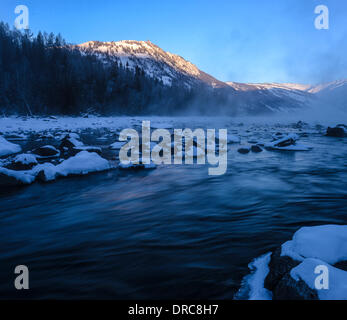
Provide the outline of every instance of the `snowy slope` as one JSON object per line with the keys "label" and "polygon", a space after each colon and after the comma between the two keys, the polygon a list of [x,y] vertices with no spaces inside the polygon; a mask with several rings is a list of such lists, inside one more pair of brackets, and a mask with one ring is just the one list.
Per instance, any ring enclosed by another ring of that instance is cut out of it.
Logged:
{"label": "snowy slope", "polygon": [[167,52],[149,41],[124,40],[116,42],[107,42],[91,41],[75,46],[83,51],[87,51],[95,53],[101,59],[106,63],[110,61],[114,61],[121,62],[123,66],[128,65],[129,69],[133,69],[137,66],[144,70],[146,74],[153,78],[157,78],[167,85],[171,85],[174,81],[178,81],[189,86],[193,84],[201,82],[213,87],[226,87],[226,84],[205,73],[198,69],[195,65],[178,55]]}
{"label": "snowy slope", "polygon": [[277,83],[248,83],[226,82],[230,87],[236,91],[238,95],[242,97],[243,104],[243,108],[252,113],[276,112],[281,111],[287,111],[304,108],[312,103],[314,96],[313,94],[307,91],[312,86],[307,85],[288,83],[281,84]]}
{"label": "snowy slope", "polygon": [[330,82],[313,86],[308,89],[308,92],[313,93],[323,94],[325,93],[337,91],[342,90],[347,91],[347,80],[339,80],[331,82]]}
{"label": "snowy slope", "polygon": [[223,82],[216,79],[212,76],[198,69],[194,64],[175,54],[165,51],[156,45],[149,41],[124,40],[116,42],[108,42],[90,41],[73,47],[85,52],[94,54],[105,63],[116,62],[128,67],[131,70],[135,70],[136,67],[140,67],[148,76],[161,81],[166,85],[170,86],[175,83],[181,86],[192,87],[200,84],[204,84],[212,88],[227,90],[230,100],[226,108],[232,108],[236,113],[253,114],[260,114],[278,112],[292,112],[299,109],[303,109],[321,102],[323,107],[327,105],[340,105],[343,109],[347,102],[347,80],[343,80],[315,86],[303,84],[289,83],[251,83]]}

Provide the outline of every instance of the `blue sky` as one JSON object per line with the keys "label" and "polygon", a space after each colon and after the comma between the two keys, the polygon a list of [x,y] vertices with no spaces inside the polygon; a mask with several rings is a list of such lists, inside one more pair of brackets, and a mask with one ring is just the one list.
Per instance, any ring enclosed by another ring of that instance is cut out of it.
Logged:
{"label": "blue sky", "polygon": [[[283,82],[318,83],[347,77],[347,1],[341,0],[187,0],[160,1],[156,0],[134,0],[130,1],[106,0],[91,1],[85,0],[19,0],[0,0],[0,20],[13,24],[15,18],[14,7],[19,4],[27,5],[30,12],[30,27],[35,33],[39,30],[56,33],[60,32],[68,42],[79,43],[91,40],[110,41],[127,40],[150,40],[164,49],[182,56],[195,64],[204,71],[224,81],[254,82]],[[330,30],[316,30],[314,26],[314,7],[320,4],[327,5],[330,11]]]}

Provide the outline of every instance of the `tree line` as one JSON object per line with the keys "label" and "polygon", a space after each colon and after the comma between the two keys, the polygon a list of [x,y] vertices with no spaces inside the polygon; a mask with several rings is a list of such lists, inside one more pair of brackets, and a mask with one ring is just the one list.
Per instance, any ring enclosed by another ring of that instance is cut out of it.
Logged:
{"label": "tree line", "polygon": [[66,43],[62,36],[39,32],[35,37],[29,29],[23,32],[11,28],[6,24],[0,21],[0,111],[2,115],[47,115],[51,114],[72,115],[79,115],[85,113],[94,113],[103,115],[172,114],[183,112],[191,106],[199,111],[200,103],[222,104],[226,102],[227,95],[210,91],[201,84],[188,88],[178,82],[173,82],[171,86],[165,86],[162,81],[147,76],[143,70],[138,67],[132,70],[118,62],[114,62],[105,64],[92,53],[83,52]]}

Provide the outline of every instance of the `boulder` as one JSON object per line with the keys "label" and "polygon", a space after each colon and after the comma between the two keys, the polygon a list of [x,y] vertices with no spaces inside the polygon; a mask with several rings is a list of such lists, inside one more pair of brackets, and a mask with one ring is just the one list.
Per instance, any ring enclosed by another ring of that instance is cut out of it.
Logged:
{"label": "boulder", "polygon": [[342,127],[337,127],[333,128],[329,127],[327,129],[326,136],[333,137],[345,137],[346,135],[346,133]]}
{"label": "boulder", "polygon": [[14,176],[9,175],[5,172],[1,172],[0,170],[0,187],[9,186],[15,186],[20,185],[23,183],[19,180]]}
{"label": "boulder", "polygon": [[156,167],[157,166],[153,163],[149,164],[137,164],[131,163],[127,164],[119,163],[119,169],[121,170],[125,170],[138,171],[146,169],[155,169]]}
{"label": "boulder", "polygon": [[75,133],[69,133],[63,138],[59,147],[59,149],[65,157],[69,157],[74,156],[80,152],[83,151],[91,152],[92,153],[96,153],[100,155],[102,154],[101,148],[93,146],[86,146],[80,141],[80,137]]}
{"label": "boulder", "polygon": [[8,170],[10,169],[2,168],[0,166],[0,187],[17,186],[28,184],[32,183],[35,179],[35,177],[29,173],[20,171]]}
{"label": "boulder", "polygon": [[100,147],[88,146],[79,146],[81,147],[76,147],[72,149],[73,156],[82,151],[86,151],[92,153],[96,153],[100,155],[102,154],[102,151]]}
{"label": "boulder", "polygon": [[33,168],[34,166],[38,164],[37,160],[35,155],[31,154],[20,154],[19,156],[18,154],[8,166],[6,166],[8,169],[21,171],[22,170],[29,170]]}
{"label": "boulder", "polygon": [[301,263],[287,256],[281,256],[281,246],[272,253],[271,258],[269,265],[269,272],[266,278],[265,277],[264,287],[272,292],[273,296],[273,300],[317,300],[318,298],[317,292],[308,287],[304,281],[297,281],[293,279],[290,275],[290,271]]}
{"label": "boulder", "polygon": [[83,144],[79,139],[74,136],[76,135],[68,134],[62,139],[59,149],[62,151],[65,147],[66,148],[69,150],[70,150],[77,147],[83,146]]}
{"label": "boulder", "polygon": [[251,151],[255,153],[258,153],[263,151],[263,150],[260,146],[256,145],[252,145],[251,147]]}
{"label": "boulder", "polygon": [[289,273],[286,273],[277,284],[273,291],[273,300],[318,300],[318,295],[316,291],[307,286],[305,282],[301,280],[297,281],[292,278]]}
{"label": "boulder", "polygon": [[38,158],[55,158],[60,156],[60,151],[58,150],[54,147],[50,145],[46,145],[38,148],[33,151],[34,154],[38,156]]}
{"label": "boulder", "polygon": [[250,148],[239,148],[237,151],[242,154],[248,154],[250,152]]}
{"label": "boulder", "polygon": [[0,157],[9,155],[21,152],[21,148],[19,145],[11,143],[1,136],[0,137]]}

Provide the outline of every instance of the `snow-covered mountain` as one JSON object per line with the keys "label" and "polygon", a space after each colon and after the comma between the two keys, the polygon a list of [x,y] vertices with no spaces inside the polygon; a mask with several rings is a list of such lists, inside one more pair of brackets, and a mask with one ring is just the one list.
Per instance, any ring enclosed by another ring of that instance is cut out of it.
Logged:
{"label": "snow-covered mountain", "polygon": [[254,96],[251,100],[254,104],[266,111],[267,109],[271,111],[287,111],[291,109],[299,109],[319,104],[324,106],[347,110],[347,80],[337,80],[339,81],[330,82],[313,86],[307,84],[285,83],[247,83],[227,82],[228,85],[238,92],[250,97]]}
{"label": "snow-covered mountain", "polygon": [[311,93],[307,91],[312,86],[307,85],[288,83],[247,83],[227,82],[228,85],[236,91],[238,95],[242,96],[242,109],[246,110],[249,113],[262,113],[266,112],[289,111],[293,109],[300,109],[311,104],[314,97]]}
{"label": "snow-covered mountain", "polygon": [[315,103],[319,100],[324,101],[325,104],[330,101],[342,105],[346,105],[347,101],[347,80],[342,80],[315,86],[303,84],[289,83],[251,83],[223,82],[200,70],[197,66],[178,55],[165,51],[156,45],[149,41],[124,40],[116,42],[108,42],[90,41],[73,47],[85,52],[94,54],[105,63],[115,62],[122,63],[122,65],[134,70],[138,66],[150,77],[160,80],[166,85],[170,86],[176,84],[190,87],[201,84],[206,85],[211,88],[227,91],[230,97],[229,101],[230,107],[243,113],[264,113],[302,109]]}
{"label": "snow-covered mountain", "polygon": [[95,53],[101,59],[106,63],[110,61],[114,61],[121,62],[123,66],[128,66],[128,68],[133,69],[137,66],[144,70],[148,76],[161,80],[165,85],[171,85],[176,81],[190,86],[199,83],[203,83],[213,87],[226,87],[225,83],[220,81],[198,69],[195,65],[178,55],[167,52],[149,41],[143,41],[126,40],[115,42],[107,42],[91,41],[75,46],[83,51],[87,51]]}
{"label": "snow-covered mountain", "polygon": [[311,93],[324,94],[331,92],[336,92],[341,90],[345,92],[347,92],[347,81],[346,79],[344,80],[339,80],[331,82],[320,84],[315,86],[311,86],[307,91]]}
{"label": "snow-covered mountain", "polygon": [[327,107],[325,108],[347,111],[347,79],[341,80],[326,83],[311,87],[308,91],[314,95],[316,99],[322,105]]}

